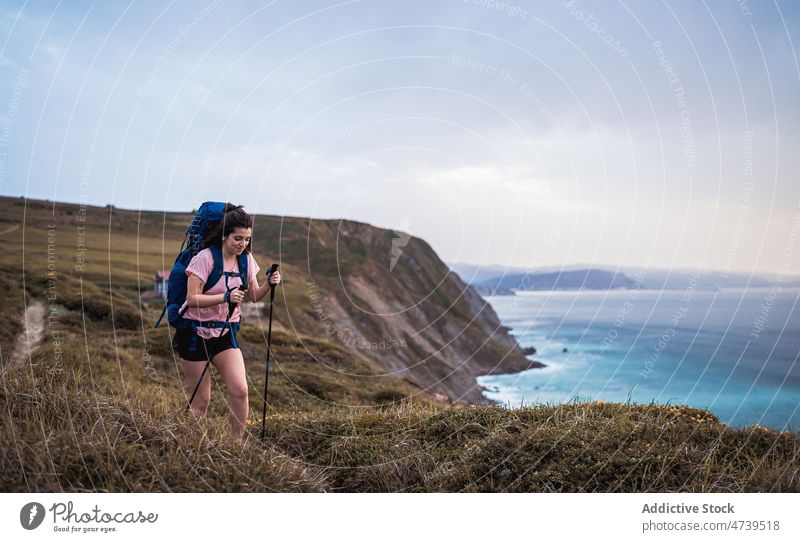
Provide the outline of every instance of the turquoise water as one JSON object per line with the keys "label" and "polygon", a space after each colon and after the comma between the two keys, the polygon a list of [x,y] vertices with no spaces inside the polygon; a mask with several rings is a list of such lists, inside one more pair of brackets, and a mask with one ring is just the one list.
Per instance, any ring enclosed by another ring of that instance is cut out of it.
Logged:
{"label": "turquoise water", "polygon": [[720,420],[735,426],[758,424],[779,429],[800,430],[800,290],[774,287],[709,291],[648,290],[524,292],[514,296],[497,296],[486,298],[522,346],[534,346],[538,352],[529,358],[544,362],[548,367],[510,375],[480,377],[477,382],[486,389],[484,396],[510,406],[540,403],[563,403],[573,399],[639,403],[684,404],[711,410]]}

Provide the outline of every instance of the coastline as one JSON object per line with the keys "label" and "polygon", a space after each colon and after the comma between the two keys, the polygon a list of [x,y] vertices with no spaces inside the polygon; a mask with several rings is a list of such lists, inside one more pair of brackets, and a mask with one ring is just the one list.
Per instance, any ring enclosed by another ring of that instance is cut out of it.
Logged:
{"label": "coastline", "polygon": [[763,301],[771,288],[754,287],[699,291],[690,304],[683,302],[680,291],[666,290],[637,291],[638,298],[629,301],[629,291],[589,291],[525,292],[515,298],[496,296],[487,298],[520,346],[536,346],[537,371],[529,370],[502,375],[483,375],[475,379],[484,398],[497,404],[514,406],[532,401],[560,404],[574,400],[667,404],[684,403],[709,410],[734,428],[756,423],[781,430],[798,426],[798,375],[794,363],[798,338],[780,331],[797,325],[797,312],[792,308],[799,287],[784,287],[776,300],[769,298],[769,319],[763,319]]}

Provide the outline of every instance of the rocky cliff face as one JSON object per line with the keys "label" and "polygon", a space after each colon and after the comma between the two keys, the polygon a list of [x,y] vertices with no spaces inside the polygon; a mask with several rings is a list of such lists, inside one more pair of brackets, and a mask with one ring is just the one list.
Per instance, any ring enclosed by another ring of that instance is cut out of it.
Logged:
{"label": "rocky cliff face", "polygon": [[475,377],[482,374],[515,372],[539,365],[526,359],[516,342],[501,325],[495,312],[472,287],[467,285],[443,263],[427,243],[406,234],[351,221],[263,218],[255,226],[256,255],[265,267],[272,259],[282,262],[286,283],[280,295],[281,303],[275,314],[281,324],[305,335],[326,335],[373,360],[388,373],[410,381],[424,389],[444,394],[451,398],[475,402],[483,402]]}

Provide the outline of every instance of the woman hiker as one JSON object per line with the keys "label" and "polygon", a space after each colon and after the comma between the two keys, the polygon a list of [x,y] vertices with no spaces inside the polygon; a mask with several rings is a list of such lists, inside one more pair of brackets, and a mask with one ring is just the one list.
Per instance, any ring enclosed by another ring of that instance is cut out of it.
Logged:
{"label": "woman hiker", "polygon": [[[260,268],[251,254],[252,217],[242,207],[226,203],[224,217],[219,224],[204,240],[204,249],[198,252],[186,269],[188,279],[185,318],[202,322],[225,322],[228,317],[229,307],[233,307],[229,322],[235,323],[240,321],[240,304],[246,297],[256,303],[269,292],[271,285],[278,285],[282,279],[278,270],[269,277],[269,283],[259,287],[257,276]],[[241,438],[244,434],[248,417],[248,389],[244,361],[241,351],[229,327],[196,327],[177,331],[173,345],[179,352],[188,390],[193,393],[209,359],[221,374],[228,391],[229,420],[232,433]],[[205,416],[210,402],[211,378],[208,374],[202,381],[191,404],[192,413],[199,418]],[[215,265],[211,249],[212,245],[221,246],[223,274],[214,286],[203,293],[204,284]],[[238,258],[243,253],[247,254],[247,292],[235,288],[242,284],[242,279],[229,273],[239,273]],[[189,348],[194,334],[194,348]]]}

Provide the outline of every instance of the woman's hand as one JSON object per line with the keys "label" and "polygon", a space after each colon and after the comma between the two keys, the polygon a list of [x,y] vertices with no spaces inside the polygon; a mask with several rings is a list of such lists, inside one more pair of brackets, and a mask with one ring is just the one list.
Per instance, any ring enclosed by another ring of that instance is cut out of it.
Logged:
{"label": "woman's hand", "polygon": [[273,286],[274,286],[278,285],[281,281],[281,277],[280,273],[277,269],[275,272],[270,275],[269,276],[269,284]]}
{"label": "woman's hand", "polygon": [[230,292],[228,299],[228,303],[238,304],[244,301],[246,295],[245,291],[239,289],[235,289]]}

